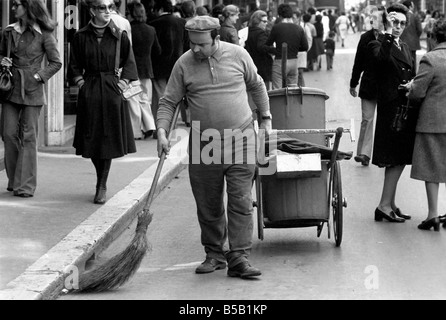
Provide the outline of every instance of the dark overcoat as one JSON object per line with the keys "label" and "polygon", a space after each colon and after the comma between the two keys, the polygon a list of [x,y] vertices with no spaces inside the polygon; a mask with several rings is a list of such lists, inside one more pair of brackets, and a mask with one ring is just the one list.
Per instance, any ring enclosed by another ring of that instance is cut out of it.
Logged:
{"label": "dark overcoat", "polygon": [[154,27],[150,26],[143,22],[133,21],[131,22],[132,36],[132,44],[137,67],[138,75],[140,79],[154,78],[152,60],[152,54],[155,56],[159,56],[161,53],[161,48]]}
{"label": "dark overcoat", "polygon": [[257,26],[253,27],[249,27],[248,32],[248,37],[245,43],[245,48],[248,52],[252,58],[258,70],[258,74],[262,77],[264,81],[271,81],[272,75],[272,69],[273,59],[271,54],[275,54],[275,48],[271,46],[267,46],[266,43],[268,36],[264,30]]}
{"label": "dark overcoat", "polygon": [[361,99],[372,100],[376,100],[377,98],[376,63],[371,51],[368,48],[368,43],[377,39],[375,35],[376,30],[372,29],[362,34],[357,47],[350,83],[350,88],[356,88],[360,80],[359,94],[358,95]]}
{"label": "dark overcoat", "polygon": [[398,89],[398,85],[408,83],[415,75],[412,65],[412,59],[409,47],[404,42],[400,42],[401,50],[395,45],[393,35],[386,34],[379,36],[378,40],[371,41],[368,46],[376,60],[377,66],[378,95],[377,116],[372,163],[381,167],[410,164],[412,163],[412,157],[415,133],[399,133],[392,131],[391,124],[397,111],[398,106],[406,103],[407,99],[404,92]]}
{"label": "dark overcoat", "polygon": [[[101,43],[98,42],[93,26],[89,24],[75,34],[71,45],[70,68],[70,78],[84,77],[85,83],[79,91],[77,106],[77,115],[75,135],[73,144],[76,149],[76,154],[88,158],[111,159],[121,157],[128,153],[136,152],[136,150],[127,102],[122,99],[117,78],[114,72],[117,40],[119,36],[119,30],[111,20],[106,28]],[[127,34],[123,31],[122,36],[120,60],[120,68],[122,68],[121,79],[137,80],[138,76],[133,51]]]}
{"label": "dark overcoat", "polygon": [[160,16],[156,19],[150,22],[150,25],[154,27],[161,47],[162,53],[161,55],[152,55],[153,69],[155,79],[168,79],[175,63],[184,52],[184,49],[187,45],[188,38],[186,35],[185,25],[186,21],[171,14],[165,14]]}

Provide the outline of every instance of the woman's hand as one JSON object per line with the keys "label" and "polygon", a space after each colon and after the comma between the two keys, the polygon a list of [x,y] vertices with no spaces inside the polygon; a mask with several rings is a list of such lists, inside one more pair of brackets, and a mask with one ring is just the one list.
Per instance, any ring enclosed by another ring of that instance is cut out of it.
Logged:
{"label": "woman's hand", "polygon": [[7,57],[5,57],[1,60],[0,65],[6,67],[11,67],[12,65],[12,59]]}
{"label": "woman's hand", "polygon": [[396,18],[397,13],[395,12],[391,12],[387,14],[387,19],[386,32],[392,34],[392,33],[394,26],[393,24]]}

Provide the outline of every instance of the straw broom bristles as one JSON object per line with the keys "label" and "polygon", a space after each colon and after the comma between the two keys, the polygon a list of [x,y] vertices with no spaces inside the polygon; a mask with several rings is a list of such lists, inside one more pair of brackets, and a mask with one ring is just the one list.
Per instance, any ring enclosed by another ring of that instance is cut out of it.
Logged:
{"label": "straw broom bristles", "polygon": [[[146,235],[148,226],[152,220],[153,214],[149,211],[156,189],[166,155],[164,151],[159,160],[145,207],[138,216],[138,220],[134,238],[132,240],[125,250],[94,270],[86,272],[80,275],[79,288],[73,292],[101,292],[118,288],[124,284],[135,274],[139,267],[149,248],[148,240]],[[169,141],[180,111],[179,105],[177,105],[170,127],[168,134]]]}

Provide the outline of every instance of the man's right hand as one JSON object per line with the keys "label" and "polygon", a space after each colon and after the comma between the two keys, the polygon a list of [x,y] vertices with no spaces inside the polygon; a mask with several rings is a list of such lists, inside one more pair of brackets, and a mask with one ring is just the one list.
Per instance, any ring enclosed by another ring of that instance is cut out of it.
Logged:
{"label": "man's right hand", "polygon": [[357,95],[357,93],[356,88],[350,88],[350,92],[351,96],[356,97]]}
{"label": "man's right hand", "polygon": [[167,134],[165,130],[166,129],[160,128],[157,131],[157,143],[158,157],[162,158],[161,157],[164,151],[165,155],[168,155],[170,150],[170,144],[167,138]]}

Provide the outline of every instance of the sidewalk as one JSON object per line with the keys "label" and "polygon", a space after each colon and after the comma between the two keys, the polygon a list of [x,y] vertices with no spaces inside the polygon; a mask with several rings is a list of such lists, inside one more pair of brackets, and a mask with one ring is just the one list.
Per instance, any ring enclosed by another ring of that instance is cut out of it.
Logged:
{"label": "sidewalk", "polygon": [[[102,206],[93,204],[96,180],[95,170],[90,160],[75,155],[70,143],[62,147],[46,147],[39,150],[38,167],[38,186],[34,197],[27,199],[16,197],[6,191],[7,183],[5,171],[0,171],[0,299],[50,299],[64,284],[64,271],[68,266],[75,265],[82,270],[88,260],[103,250],[124,230],[129,226],[145,204],[158,162],[155,139],[136,140],[138,152],[113,161],[109,178],[107,195],[109,200]],[[163,167],[157,190],[161,191],[185,166],[187,138],[172,142],[172,150]],[[180,122],[178,128],[188,132],[187,128]],[[0,142],[0,154],[3,159],[3,144]]]}

